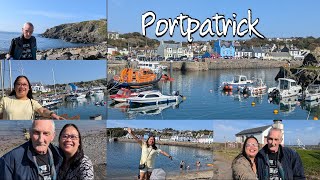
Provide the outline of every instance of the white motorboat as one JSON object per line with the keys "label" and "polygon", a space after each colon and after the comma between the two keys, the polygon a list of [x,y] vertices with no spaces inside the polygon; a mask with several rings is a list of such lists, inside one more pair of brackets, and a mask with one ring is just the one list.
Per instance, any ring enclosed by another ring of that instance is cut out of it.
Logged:
{"label": "white motorboat", "polygon": [[233,81],[227,82],[222,82],[221,86],[223,90],[237,90],[241,87],[245,87],[243,86],[251,84],[254,81],[250,80],[249,81],[245,75],[244,75],[236,75],[235,77],[234,75]]}
{"label": "white motorboat", "polygon": [[86,95],[81,93],[72,93],[68,95],[66,95],[65,100],[68,101],[80,101],[84,99],[85,99]]}
{"label": "white motorboat", "polygon": [[156,90],[152,90],[154,91],[147,91],[139,93],[138,96],[135,97],[131,97],[127,98],[127,100],[130,105],[133,104],[141,104],[150,105],[167,104],[173,102],[178,102],[182,100],[182,96],[181,95],[180,96],[178,91],[172,95],[163,95],[160,91]]}
{"label": "white motorboat", "polygon": [[171,107],[172,107],[174,110],[179,103],[180,102],[170,102],[172,103],[165,104],[153,105],[147,106],[143,106],[135,108],[129,108],[127,109],[127,113],[132,114],[151,115],[155,115],[159,114],[164,110]]}
{"label": "white motorboat", "polygon": [[300,85],[299,86],[295,80],[286,78],[279,78],[278,81],[278,85],[277,87],[273,87],[268,89],[268,96],[272,98],[278,98],[283,99],[281,98],[295,96],[301,94],[302,90],[302,88]]}
{"label": "white motorboat", "polygon": [[167,66],[161,65],[160,66],[159,62],[145,61],[139,61],[138,63],[138,67],[141,69],[145,68],[150,69],[154,72],[157,73],[161,72],[162,70],[166,70],[167,68]]}
{"label": "white motorboat", "polygon": [[255,95],[262,94],[266,92],[267,88],[266,84],[263,82],[261,78],[256,78],[251,85],[245,85],[244,87],[240,87],[240,92],[243,94]]}
{"label": "white motorboat", "polygon": [[320,84],[311,84],[313,85],[309,85],[305,91],[299,96],[299,100],[312,101],[319,101],[320,99]]}
{"label": "white motorboat", "polygon": [[95,90],[93,93],[93,95],[97,96],[104,95],[104,91],[102,90]]}

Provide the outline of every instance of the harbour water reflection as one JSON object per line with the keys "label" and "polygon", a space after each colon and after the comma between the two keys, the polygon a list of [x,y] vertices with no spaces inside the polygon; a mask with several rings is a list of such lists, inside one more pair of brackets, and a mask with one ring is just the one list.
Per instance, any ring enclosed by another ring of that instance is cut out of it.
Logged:
{"label": "harbour water reflection", "polygon": [[[125,104],[120,105],[114,104],[110,101],[108,103],[108,119],[188,119],[192,120],[199,119],[306,119],[320,116],[320,107],[318,102],[299,102],[296,97],[292,97],[276,102],[271,103],[268,98],[267,94],[252,96],[244,96],[236,91],[230,92],[221,91],[221,82],[231,81],[234,75],[246,75],[249,79],[256,78],[261,78],[266,83],[267,88],[276,86],[278,84],[274,79],[279,70],[277,67],[272,69],[246,69],[218,70],[190,72],[185,73],[181,72],[174,72],[173,76],[174,80],[170,86],[170,82],[159,82],[159,89],[164,93],[169,93],[178,90],[180,94],[186,97],[185,101],[177,106],[172,106],[162,109],[159,107],[156,113],[152,112],[148,113],[144,110],[130,114],[131,109]],[[274,114],[275,110],[279,113]]]}

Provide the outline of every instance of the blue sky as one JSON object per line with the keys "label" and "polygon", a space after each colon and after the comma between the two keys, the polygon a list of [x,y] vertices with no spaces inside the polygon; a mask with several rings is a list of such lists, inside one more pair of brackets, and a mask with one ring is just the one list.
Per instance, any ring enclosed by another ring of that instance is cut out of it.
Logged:
{"label": "blue sky", "polygon": [[[11,61],[12,67],[12,81],[14,81],[16,77],[23,74],[28,77],[31,82],[41,82],[45,84],[53,84],[53,76],[52,69],[54,70],[54,74],[56,83],[64,83],[82,81],[96,80],[97,79],[106,78],[106,60],[77,60],[73,61],[69,60],[62,61],[64,60],[39,61],[25,61],[15,60]],[[6,61],[5,70],[6,68],[5,79],[5,86],[8,87],[9,78],[8,61]]]}
{"label": "blue sky", "polygon": [[203,120],[136,120],[132,121],[126,120],[108,120],[107,122],[107,126],[108,128],[121,127],[142,128],[153,128],[157,129],[172,128],[178,130],[202,130],[206,129],[209,130],[213,130],[213,121]]}
{"label": "blue sky", "polygon": [[[227,0],[223,1],[201,0],[202,1],[191,0],[187,1],[183,0],[163,0],[159,1],[137,0],[130,1],[126,0],[108,0],[108,31],[117,31],[121,33],[136,32],[142,32],[141,27],[141,15],[148,11],[152,11],[157,15],[156,19],[164,18],[165,19],[177,17],[180,13],[186,14],[201,21],[201,22],[208,18],[210,18],[217,13],[225,15],[226,18],[232,18],[232,13],[237,13],[237,23],[243,18],[247,18],[247,13],[248,9],[252,9],[252,20],[259,18],[259,23],[256,27],[257,30],[266,37],[275,37],[310,36],[319,37],[320,33],[320,24],[318,23],[318,19],[320,12],[318,9],[320,2],[308,0],[302,2],[295,0],[285,0],[281,1],[277,0],[259,1],[249,0],[245,1]],[[169,38],[169,36],[164,36],[158,40],[166,40],[173,39],[177,41],[187,41],[180,34],[178,27],[176,27],[174,38]],[[147,29],[147,37],[156,38],[155,34],[156,24]],[[217,36],[213,37],[208,36],[203,39],[208,40],[217,39]],[[233,39],[229,31],[227,39]],[[196,40],[201,40],[199,36],[195,36],[198,32],[194,35]]]}
{"label": "blue sky", "polygon": [[[312,120],[306,121],[308,120],[284,120],[282,123],[284,124],[285,136],[285,145],[293,144],[297,144],[297,139],[301,140],[303,144],[308,145],[312,145],[320,143],[320,122]],[[224,142],[224,139],[231,141],[235,141],[235,134],[243,130],[273,124],[273,120],[215,120],[213,124],[214,128],[214,136],[216,142]]]}
{"label": "blue sky", "polygon": [[85,0],[56,0],[52,1],[34,0],[25,1],[11,0],[3,1],[1,3],[1,8],[0,15],[1,19],[0,24],[0,31],[16,32],[20,32],[22,27],[25,22],[29,21],[33,23],[35,27],[35,33],[43,33],[47,29],[51,27],[65,23],[78,22],[88,20],[106,19],[106,0],[95,0],[91,1]]}

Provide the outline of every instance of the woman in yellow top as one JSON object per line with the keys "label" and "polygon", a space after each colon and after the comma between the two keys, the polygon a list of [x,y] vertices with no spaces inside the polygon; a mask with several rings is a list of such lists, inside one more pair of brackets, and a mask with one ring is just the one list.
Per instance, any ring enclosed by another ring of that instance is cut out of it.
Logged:
{"label": "woman in yellow top", "polygon": [[129,128],[128,127],[128,132],[140,145],[142,149],[141,157],[140,161],[140,165],[143,165],[144,163],[144,168],[142,169],[138,168],[140,169],[140,180],[145,180],[143,179],[149,180],[153,169],[154,169],[155,159],[156,156],[160,153],[172,160],[172,156],[171,156],[167,153],[157,148],[155,144],[155,137],[150,135],[146,142],[143,141],[136,137],[132,130]]}
{"label": "woman in yellow top", "polygon": [[35,113],[38,113],[40,116],[53,119],[58,119],[56,120],[63,119],[63,118],[55,114],[54,112],[47,109],[41,106],[37,101],[33,99],[31,87],[31,85],[27,77],[25,76],[18,76],[14,82],[14,90],[10,93],[9,97],[3,97],[0,102],[0,119],[11,120],[33,120],[35,117]]}

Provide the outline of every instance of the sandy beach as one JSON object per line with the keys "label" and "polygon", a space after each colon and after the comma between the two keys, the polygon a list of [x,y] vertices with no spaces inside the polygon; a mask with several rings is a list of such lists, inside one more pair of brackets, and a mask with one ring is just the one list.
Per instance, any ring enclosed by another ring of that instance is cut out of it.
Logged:
{"label": "sandy beach", "polygon": [[[84,153],[90,158],[94,166],[95,179],[106,179],[106,132],[103,130],[99,131],[95,131],[81,132],[83,144]],[[18,135],[8,137],[6,136],[0,136],[0,157],[1,157],[6,153],[18,146],[26,142],[22,132],[20,133],[22,134],[16,134]],[[58,145],[58,135],[58,131],[54,140],[53,144]]]}

